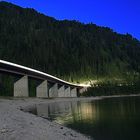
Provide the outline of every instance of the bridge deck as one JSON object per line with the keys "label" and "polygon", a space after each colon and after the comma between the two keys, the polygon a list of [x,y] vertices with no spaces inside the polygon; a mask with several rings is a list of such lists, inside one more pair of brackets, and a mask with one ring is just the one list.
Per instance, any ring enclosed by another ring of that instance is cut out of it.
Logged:
{"label": "bridge deck", "polygon": [[51,82],[60,84],[73,87],[81,88],[85,87],[78,84],[74,84],[63,80],[51,75],[37,70],[27,67],[13,63],[7,61],[1,60],[0,61],[0,71],[13,74],[20,75],[26,75],[30,77],[36,78],[37,79],[46,80]]}

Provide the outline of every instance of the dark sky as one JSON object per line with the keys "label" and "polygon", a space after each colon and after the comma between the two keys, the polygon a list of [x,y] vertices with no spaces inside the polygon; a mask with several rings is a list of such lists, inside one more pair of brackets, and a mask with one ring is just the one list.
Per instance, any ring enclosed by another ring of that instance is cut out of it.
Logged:
{"label": "dark sky", "polygon": [[30,7],[35,9],[40,12],[45,14],[46,15],[54,17],[54,18],[62,20],[62,19],[77,20],[86,23],[92,22],[98,25],[102,26],[106,26],[111,28],[115,31],[119,32],[120,33],[129,33],[133,35],[135,37],[140,40],[140,0],[4,0],[15,4],[16,4],[23,7]]}

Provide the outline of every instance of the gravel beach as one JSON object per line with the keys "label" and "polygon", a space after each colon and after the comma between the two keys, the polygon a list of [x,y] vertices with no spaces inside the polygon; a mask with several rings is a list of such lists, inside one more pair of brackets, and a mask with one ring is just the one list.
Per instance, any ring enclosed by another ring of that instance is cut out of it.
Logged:
{"label": "gravel beach", "polygon": [[65,99],[66,98],[58,99],[47,99],[27,98],[11,98],[3,99],[1,96],[0,101],[0,140],[85,140],[89,139],[89,138],[75,131],[63,126],[63,127],[60,125],[54,122],[48,121],[50,120],[44,119],[42,118],[29,113],[24,112],[19,109],[41,103],[56,102],[74,100],[81,100],[77,98]]}

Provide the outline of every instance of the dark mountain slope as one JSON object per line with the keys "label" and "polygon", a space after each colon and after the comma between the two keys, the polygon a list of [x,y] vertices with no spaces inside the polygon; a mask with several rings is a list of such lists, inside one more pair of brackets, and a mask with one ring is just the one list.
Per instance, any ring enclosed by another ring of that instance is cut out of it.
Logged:
{"label": "dark mountain slope", "polygon": [[95,77],[108,76],[112,76],[114,77],[121,76],[129,72],[140,72],[140,42],[128,34],[124,35],[115,33],[111,29],[104,27],[100,27],[94,24],[83,24],[79,22],[75,21],[70,21],[66,20],[62,21],[55,20],[54,18],[48,17],[35,11],[34,9],[25,9],[15,5],[5,2],[0,2],[0,59],[6,60],[27,66],[49,73],[70,81],[77,80],[77,81],[82,77],[87,79]]}

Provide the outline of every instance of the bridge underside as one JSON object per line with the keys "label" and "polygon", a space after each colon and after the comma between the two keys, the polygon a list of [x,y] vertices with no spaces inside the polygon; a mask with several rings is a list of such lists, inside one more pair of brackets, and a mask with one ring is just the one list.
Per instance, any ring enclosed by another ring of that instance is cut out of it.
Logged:
{"label": "bridge underside", "polygon": [[[42,84],[39,84],[36,88],[36,97],[43,98],[48,98],[65,97],[77,97],[78,91],[81,91],[77,89],[79,88],[68,86],[69,85],[64,86],[66,85],[61,85],[57,83],[50,83],[49,81],[45,80],[40,83]],[[24,76],[22,77],[14,83],[14,97],[29,97],[29,91],[28,76]]]}

